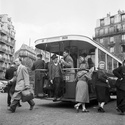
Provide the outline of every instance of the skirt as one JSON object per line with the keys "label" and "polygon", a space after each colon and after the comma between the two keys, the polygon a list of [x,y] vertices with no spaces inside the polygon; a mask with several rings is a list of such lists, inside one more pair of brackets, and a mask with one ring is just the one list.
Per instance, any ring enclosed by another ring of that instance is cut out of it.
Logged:
{"label": "skirt", "polygon": [[106,103],[110,101],[110,97],[109,88],[104,86],[100,86],[96,85],[95,88],[96,95],[97,97],[97,101],[100,102],[105,102]]}
{"label": "skirt", "polygon": [[78,102],[85,103],[89,103],[89,96],[88,85],[86,81],[79,80],[77,83],[76,88],[76,97],[75,101]]}
{"label": "skirt", "polygon": [[125,91],[118,89],[117,90],[117,107],[123,112],[125,112]]}

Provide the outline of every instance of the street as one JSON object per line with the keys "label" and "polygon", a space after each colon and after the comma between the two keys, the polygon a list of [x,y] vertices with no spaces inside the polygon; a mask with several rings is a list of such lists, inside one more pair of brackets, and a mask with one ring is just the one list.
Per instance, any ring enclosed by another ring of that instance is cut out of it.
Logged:
{"label": "street", "polygon": [[0,93],[0,125],[125,125],[125,115],[119,115],[115,109],[116,105],[116,100],[113,100],[106,105],[105,106],[105,113],[98,113],[97,110],[97,103],[96,101],[92,101],[90,105],[89,103],[87,106],[87,109],[91,112],[87,113],[81,113],[83,112],[76,113],[75,109],[73,108],[74,104],[73,103],[59,102],[54,102],[47,100],[34,99],[34,100],[36,104],[33,110],[31,111],[30,112],[28,103],[23,103],[21,102],[22,107],[17,107],[17,109],[15,113],[12,113],[7,110],[7,106],[6,102],[7,98],[7,94],[5,93]]}

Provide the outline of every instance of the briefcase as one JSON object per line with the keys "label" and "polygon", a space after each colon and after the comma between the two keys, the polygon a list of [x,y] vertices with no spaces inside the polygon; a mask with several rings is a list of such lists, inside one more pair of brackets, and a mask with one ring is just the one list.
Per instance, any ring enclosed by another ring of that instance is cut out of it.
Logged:
{"label": "briefcase", "polygon": [[22,102],[24,102],[32,100],[34,98],[33,93],[31,89],[27,89],[23,90],[21,94],[21,98]]}

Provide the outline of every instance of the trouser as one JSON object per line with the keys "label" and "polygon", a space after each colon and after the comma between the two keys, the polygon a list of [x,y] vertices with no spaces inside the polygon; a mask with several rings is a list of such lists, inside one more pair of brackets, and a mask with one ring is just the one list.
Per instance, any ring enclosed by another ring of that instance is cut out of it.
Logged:
{"label": "trouser", "polygon": [[53,81],[54,87],[54,96],[57,98],[61,96],[60,93],[61,95],[61,78],[59,77],[55,77]]}
{"label": "trouser", "polygon": [[[14,112],[16,109],[17,105],[18,105],[20,100],[13,100],[10,106],[10,107]],[[30,106],[33,106],[34,105],[34,101],[32,100],[28,100],[30,101],[27,101]]]}
{"label": "trouser", "polygon": [[40,76],[40,78],[36,78],[38,77],[36,73],[35,76],[35,94],[37,97],[39,93],[43,93],[43,89],[44,81],[44,74],[41,73]]}
{"label": "trouser", "polygon": [[7,94],[7,102],[8,106],[10,106],[11,102],[10,89],[10,87],[8,87]]}

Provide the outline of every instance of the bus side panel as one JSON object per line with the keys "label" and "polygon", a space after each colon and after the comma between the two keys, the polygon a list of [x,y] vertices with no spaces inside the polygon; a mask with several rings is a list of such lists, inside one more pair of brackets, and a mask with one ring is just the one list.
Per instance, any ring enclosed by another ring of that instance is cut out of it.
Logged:
{"label": "bus side panel", "polygon": [[76,82],[66,82],[65,89],[65,93],[63,97],[64,98],[75,99],[76,87]]}

